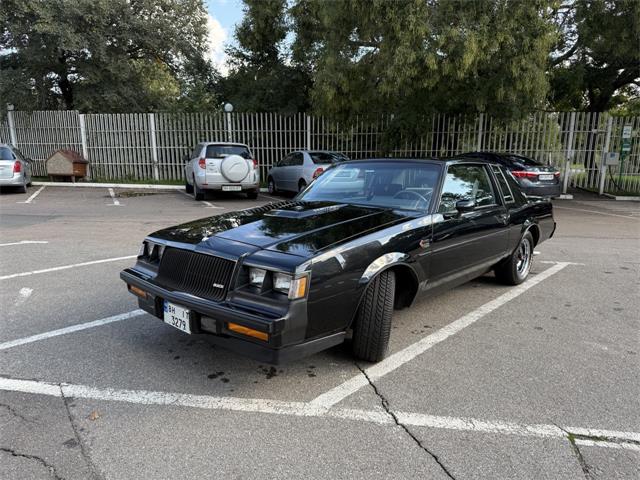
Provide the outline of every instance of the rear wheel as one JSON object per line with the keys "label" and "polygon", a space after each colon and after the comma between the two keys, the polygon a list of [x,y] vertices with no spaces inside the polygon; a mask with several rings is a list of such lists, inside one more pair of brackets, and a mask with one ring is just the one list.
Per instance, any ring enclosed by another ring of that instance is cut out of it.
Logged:
{"label": "rear wheel", "polygon": [[394,304],[395,286],[395,272],[387,270],[378,275],[371,281],[366,290],[357,314],[353,329],[352,350],[355,356],[360,359],[372,362],[381,361],[386,355],[388,348],[391,326],[391,322]]}
{"label": "rear wheel", "polygon": [[251,191],[247,191],[247,195],[248,199],[257,199],[258,197],[258,192],[257,190],[253,190]]}
{"label": "rear wheel", "polygon": [[517,285],[523,282],[528,276],[530,270],[533,257],[534,245],[533,235],[528,231],[522,237],[518,246],[509,258],[508,258],[494,268],[497,279],[503,283],[510,285]]}
{"label": "rear wheel", "polygon": [[268,184],[267,186],[269,194],[274,195],[277,193],[277,190],[275,182],[272,177],[269,177],[268,180]]}
{"label": "rear wheel", "polygon": [[196,201],[200,201],[204,200],[205,193],[204,190],[200,189],[197,184],[194,177],[193,182],[193,192],[194,198]]}
{"label": "rear wheel", "polygon": [[19,192],[22,193],[27,193],[27,188],[26,179],[25,182],[22,186],[18,187]]}
{"label": "rear wheel", "polygon": [[193,185],[189,184],[188,181],[185,180],[185,192],[189,194],[192,194],[193,192]]}
{"label": "rear wheel", "polygon": [[305,180],[303,179],[302,178],[299,182],[298,187],[298,191],[300,192],[306,188],[307,184]]}

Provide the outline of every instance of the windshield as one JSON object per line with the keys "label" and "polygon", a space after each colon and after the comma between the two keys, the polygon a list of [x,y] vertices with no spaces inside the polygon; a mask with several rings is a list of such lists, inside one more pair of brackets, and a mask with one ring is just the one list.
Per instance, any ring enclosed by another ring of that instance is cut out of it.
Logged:
{"label": "windshield", "polygon": [[314,164],[332,164],[341,161],[349,160],[345,155],[335,152],[308,152]]}
{"label": "windshield", "polygon": [[327,201],[341,203],[349,203],[410,210],[427,210],[440,173],[440,165],[428,163],[411,163],[391,160],[387,163],[379,162],[361,162],[340,164],[328,170],[314,181],[306,191],[297,197],[298,200],[309,201]]}
{"label": "windshield", "polygon": [[251,159],[251,155],[247,147],[239,145],[209,145],[206,149],[206,158],[223,158],[230,155],[238,155],[246,159]]}

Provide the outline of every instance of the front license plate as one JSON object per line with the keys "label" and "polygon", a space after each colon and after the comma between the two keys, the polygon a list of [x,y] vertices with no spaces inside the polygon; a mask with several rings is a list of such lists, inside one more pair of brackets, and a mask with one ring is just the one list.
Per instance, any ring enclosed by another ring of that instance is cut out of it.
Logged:
{"label": "front license plate", "polygon": [[223,185],[222,187],[222,191],[241,191],[242,189],[243,188],[239,185]]}
{"label": "front license plate", "polygon": [[539,176],[539,180],[542,181],[547,181],[555,179],[553,174],[540,174]]}
{"label": "front license plate", "polygon": [[191,332],[190,324],[191,316],[191,311],[181,306],[169,302],[165,300],[164,303],[164,322],[186,333],[190,334]]}

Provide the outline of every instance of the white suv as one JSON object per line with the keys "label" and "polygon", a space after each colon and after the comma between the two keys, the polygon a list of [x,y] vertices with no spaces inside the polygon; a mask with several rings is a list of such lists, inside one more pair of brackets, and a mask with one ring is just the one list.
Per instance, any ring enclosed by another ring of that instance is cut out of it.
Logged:
{"label": "white suv", "polygon": [[185,188],[187,193],[193,193],[195,200],[204,200],[205,190],[211,190],[229,192],[245,191],[249,199],[256,199],[259,191],[260,178],[258,165],[247,145],[236,143],[214,142],[204,142],[197,145],[190,155],[185,155]]}

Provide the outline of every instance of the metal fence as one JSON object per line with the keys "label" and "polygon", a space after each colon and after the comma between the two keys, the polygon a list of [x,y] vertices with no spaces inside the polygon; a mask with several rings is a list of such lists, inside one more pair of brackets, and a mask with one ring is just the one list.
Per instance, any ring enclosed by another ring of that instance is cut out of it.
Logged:
{"label": "metal fence", "polygon": [[[322,117],[303,114],[285,115],[270,113],[202,113],[80,114],[74,111],[12,112],[0,124],[0,142],[13,143],[35,161],[33,171],[36,176],[46,176],[45,160],[57,149],[68,148],[82,153],[90,162],[90,175],[93,180],[123,181],[135,180],[165,181],[182,179],[183,156],[201,141],[234,141],[248,144],[259,162],[263,179],[271,166],[290,151],[301,149],[321,149],[341,151],[354,159],[384,155],[394,157],[421,157],[450,156],[465,152],[482,150],[520,153],[558,167],[566,177],[568,186],[608,191],[640,192],[640,117],[618,117],[605,113],[577,112],[537,112],[520,121],[504,124],[482,114],[472,117],[445,115],[434,115],[424,121],[418,134],[394,136],[389,133],[394,129],[393,115],[382,116],[376,121],[356,121],[349,125],[338,124]],[[605,175],[602,162],[604,152],[621,152],[623,126],[632,126],[631,150],[619,165],[610,167]]]}

